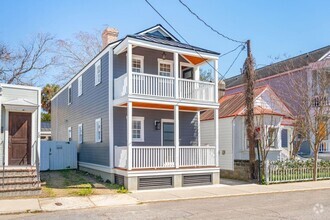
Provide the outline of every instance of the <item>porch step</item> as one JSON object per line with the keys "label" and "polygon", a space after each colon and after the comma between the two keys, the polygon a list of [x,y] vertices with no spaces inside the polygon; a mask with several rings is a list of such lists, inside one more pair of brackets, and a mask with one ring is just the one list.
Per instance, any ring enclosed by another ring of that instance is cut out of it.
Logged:
{"label": "porch step", "polygon": [[0,169],[0,197],[14,196],[33,195],[37,195],[41,193],[41,185],[38,179],[36,167],[5,167],[5,169]]}

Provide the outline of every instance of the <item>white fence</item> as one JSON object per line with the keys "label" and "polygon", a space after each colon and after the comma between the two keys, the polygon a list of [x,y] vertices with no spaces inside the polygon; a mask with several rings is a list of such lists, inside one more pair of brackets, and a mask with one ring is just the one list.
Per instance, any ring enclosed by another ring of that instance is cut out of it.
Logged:
{"label": "white fence", "polygon": [[70,142],[48,141],[42,141],[41,143],[40,154],[40,169],[41,171],[52,170],[73,169],[77,169],[77,144],[74,142]]}
{"label": "white fence", "polygon": [[196,81],[184,79],[179,79],[179,98],[184,99],[206,101],[214,101],[214,83],[200,81]]}
{"label": "white fence", "polygon": [[[175,168],[175,146],[132,146],[132,168],[135,169],[168,168]],[[216,166],[215,161],[216,154],[215,153],[215,147],[211,146],[179,146],[179,167],[197,167]],[[115,166],[121,168],[127,168],[127,147],[126,146],[122,147],[115,147]]]}
{"label": "white fence", "polygon": [[[313,178],[313,168],[311,167],[306,167],[302,166],[298,167],[285,167],[272,164],[270,164],[267,160],[266,165],[266,183],[277,183],[290,182],[305,181],[312,180]],[[317,174],[317,179],[330,179],[330,167],[324,167],[319,165],[318,167]]]}

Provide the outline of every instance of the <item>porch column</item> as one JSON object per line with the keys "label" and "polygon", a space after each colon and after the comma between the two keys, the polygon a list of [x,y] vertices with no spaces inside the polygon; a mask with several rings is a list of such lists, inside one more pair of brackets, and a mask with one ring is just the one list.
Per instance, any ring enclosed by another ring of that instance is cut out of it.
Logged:
{"label": "porch column", "polygon": [[180,106],[176,105],[174,107],[174,136],[175,154],[175,167],[178,168],[179,168],[179,107]]}
{"label": "porch column", "polygon": [[127,104],[127,168],[128,170],[132,170],[132,102],[129,101]]}
{"label": "porch column", "polygon": [[216,108],[218,109],[214,109],[214,126],[215,138],[214,142],[215,140],[215,156],[216,158],[215,157],[216,166],[219,166],[219,130],[218,126],[219,118],[219,112],[218,110],[220,109]]}
{"label": "porch column", "polygon": [[128,43],[127,48],[127,57],[126,55],[127,62],[126,60],[127,66],[126,68],[127,72],[127,93],[128,95],[132,93],[132,44]]}
{"label": "porch column", "polygon": [[214,84],[215,82],[214,92],[215,102],[218,102],[218,61],[216,58],[214,61]]}
{"label": "porch column", "polygon": [[174,53],[173,56],[174,54],[173,60],[173,64],[174,72],[173,70],[175,82],[174,83],[174,98],[177,99],[178,99],[179,95],[179,80],[178,82],[179,74],[179,62],[178,53]]}

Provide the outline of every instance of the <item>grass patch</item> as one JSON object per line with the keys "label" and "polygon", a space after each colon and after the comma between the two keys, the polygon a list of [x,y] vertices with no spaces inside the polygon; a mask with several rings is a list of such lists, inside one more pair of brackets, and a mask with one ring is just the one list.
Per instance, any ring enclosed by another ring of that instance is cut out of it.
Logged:
{"label": "grass patch", "polygon": [[47,185],[42,188],[42,189],[45,193],[47,196],[48,197],[55,197],[56,195],[56,194],[52,188],[49,188]]}
{"label": "grass patch", "polygon": [[110,183],[105,183],[105,186],[110,189],[116,190],[117,193],[128,193],[128,190],[123,186],[118,184]]}

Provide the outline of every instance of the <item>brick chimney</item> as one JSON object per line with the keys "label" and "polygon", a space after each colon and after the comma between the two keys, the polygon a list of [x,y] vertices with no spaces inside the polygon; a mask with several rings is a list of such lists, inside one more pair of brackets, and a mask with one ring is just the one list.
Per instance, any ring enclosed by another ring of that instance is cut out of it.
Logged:
{"label": "brick chimney", "polygon": [[118,35],[119,33],[117,29],[108,27],[103,31],[102,36],[102,49],[106,47],[109,43],[116,41],[118,39]]}
{"label": "brick chimney", "polygon": [[218,96],[219,100],[221,98],[225,95],[225,91],[226,85],[224,81],[222,80],[221,79],[218,83]]}

